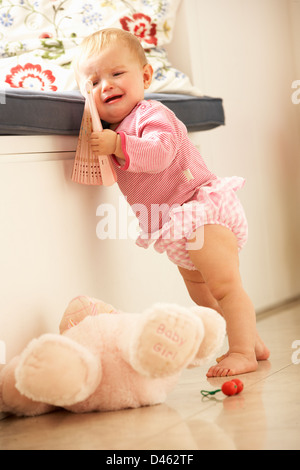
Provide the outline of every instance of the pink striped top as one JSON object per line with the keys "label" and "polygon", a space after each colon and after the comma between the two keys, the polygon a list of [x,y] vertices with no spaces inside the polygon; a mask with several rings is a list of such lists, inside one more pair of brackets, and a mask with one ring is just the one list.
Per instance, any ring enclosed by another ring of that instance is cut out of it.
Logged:
{"label": "pink striped top", "polygon": [[170,210],[175,206],[179,206],[191,199],[197,188],[217,178],[210,172],[198,151],[189,139],[186,127],[175,115],[171,110],[158,101],[140,101],[129,115],[120,123],[116,131],[121,136],[122,150],[127,160],[121,162],[114,158],[119,187],[138,218],[141,229],[146,233],[153,233],[160,229],[164,223],[168,222]]}

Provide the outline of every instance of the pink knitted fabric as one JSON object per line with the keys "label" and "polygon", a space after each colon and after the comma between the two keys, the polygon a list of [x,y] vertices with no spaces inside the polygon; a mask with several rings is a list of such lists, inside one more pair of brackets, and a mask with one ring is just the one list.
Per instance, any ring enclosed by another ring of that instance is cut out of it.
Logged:
{"label": "pink knitted fabric", "polygon": [[142,101],[134,109],[121,123],[116,130],[121,135],[122,148],[126,158],[125,165],[121,166],[118,162],[116,170],[120,189],[137,216],[142,230],[147,233],[154,233],[163,226],[169,219],[169,212],[174,206],[178,206],[189,200],[194,194],[198,187],[217,178],[214,174],[209,171],[199,152],[189,140],[187,130],[183,123],[179,120],[172,111],[157,101]]}

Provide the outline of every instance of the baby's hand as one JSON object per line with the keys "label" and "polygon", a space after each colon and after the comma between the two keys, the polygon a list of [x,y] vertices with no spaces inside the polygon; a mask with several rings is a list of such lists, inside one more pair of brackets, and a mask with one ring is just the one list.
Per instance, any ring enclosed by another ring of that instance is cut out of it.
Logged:
{"label": "baby's hand", "polygon": [[116,149],[117,141],[117,133],[109,129],[104,130],[99,132],[91,132],[91,147],[94,154],[101,155],[107,155],[114,154]]}

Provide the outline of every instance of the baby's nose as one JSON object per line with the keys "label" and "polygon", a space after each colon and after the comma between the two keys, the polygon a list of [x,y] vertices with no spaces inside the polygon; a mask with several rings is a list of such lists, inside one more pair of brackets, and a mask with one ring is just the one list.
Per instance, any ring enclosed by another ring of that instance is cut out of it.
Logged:
{"label": "baby's nose", "polygon": [[104,92],[113,88],[113,84],[108,80],[104,80],[102,83],[102,91]]}

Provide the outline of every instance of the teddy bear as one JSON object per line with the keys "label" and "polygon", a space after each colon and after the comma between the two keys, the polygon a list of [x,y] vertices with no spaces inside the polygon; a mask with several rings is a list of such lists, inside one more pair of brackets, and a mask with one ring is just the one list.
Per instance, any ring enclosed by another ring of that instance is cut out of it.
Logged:
{"label": "teddy bear", "polygon": [[141,313],[125,313],[102,301],[85,296],[78,296],[70,302],[64,314],[59,327],[60,334],[45,334],[31,341],[21,354],[13,359],[0,371],[0,411],[19,416],[36,416],[62,408],[75,413],[82,413],[96,411],[109,411],[160,404],[166,400],[167,396],[177,383],[182,372],[186,368],[196,367],[212,359],[222,345],[225,335],[225,321],[218,313],[211,309],[203,307],[192,307],[188,308],[174,304],[158,303]]}

